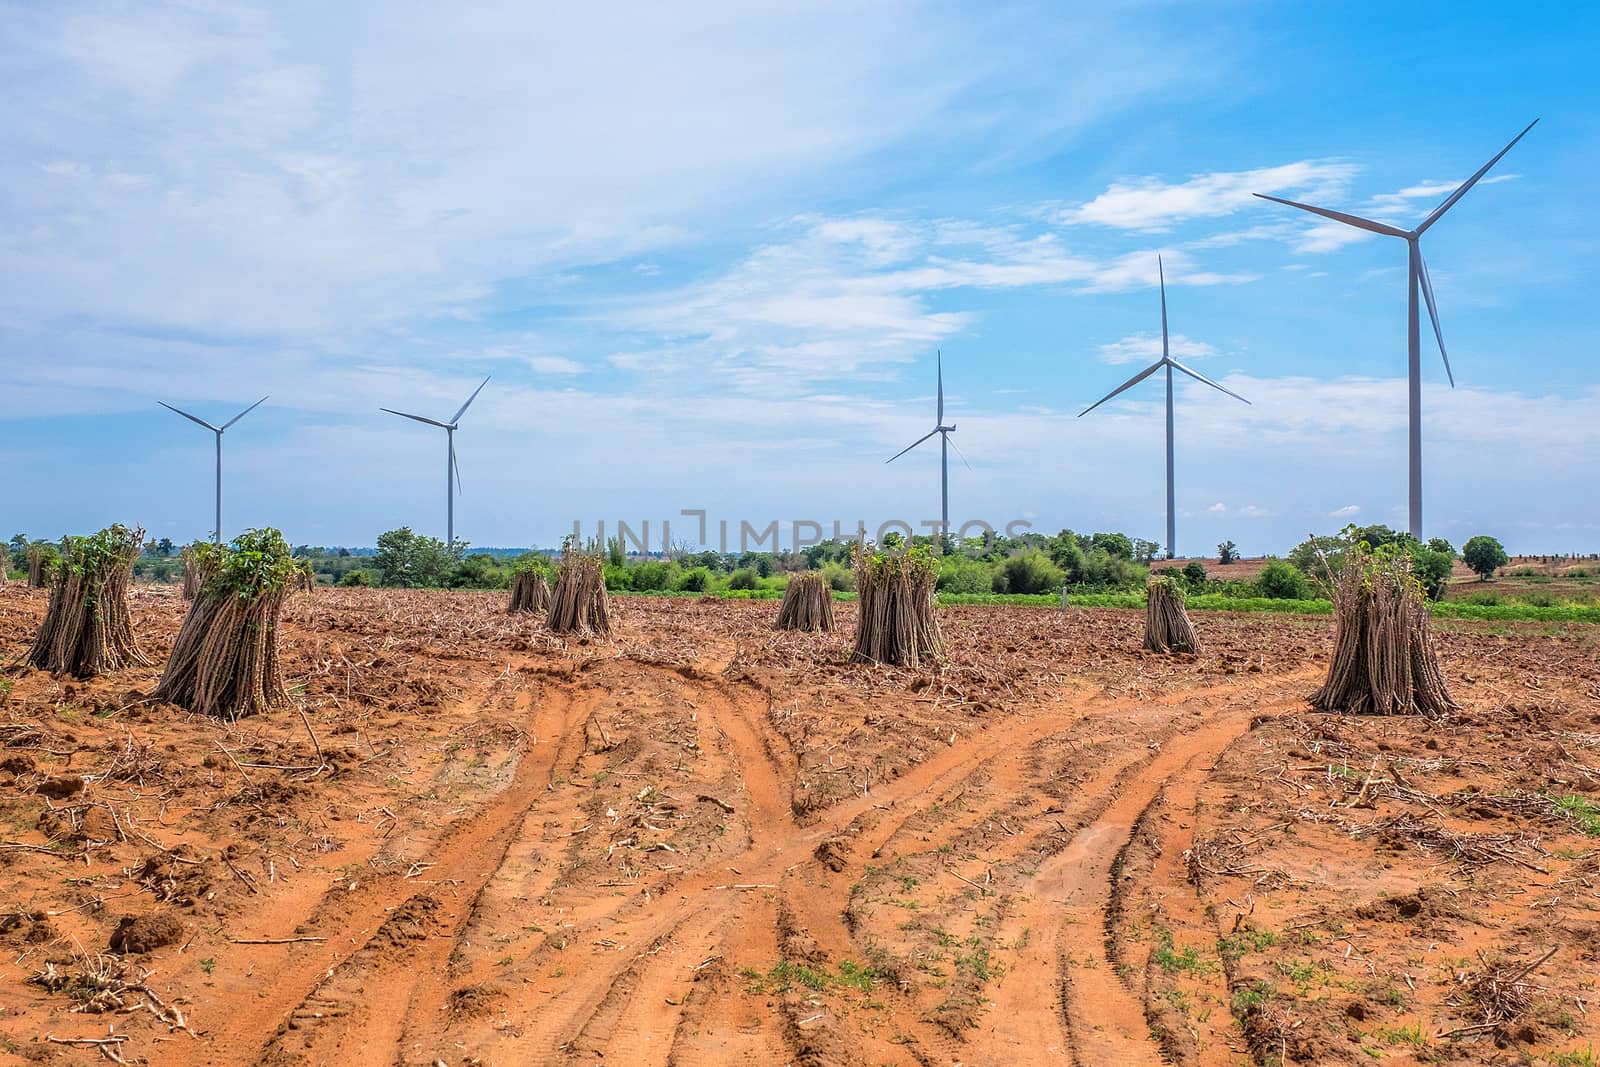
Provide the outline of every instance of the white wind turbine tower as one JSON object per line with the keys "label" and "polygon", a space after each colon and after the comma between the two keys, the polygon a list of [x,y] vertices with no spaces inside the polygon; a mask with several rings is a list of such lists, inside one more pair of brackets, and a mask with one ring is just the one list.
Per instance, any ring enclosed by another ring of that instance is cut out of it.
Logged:
{"label": "white wind turbine tower", "polygon": [[942,351],[936,354],[937,366],[937,390],[936,423],[932,430],[885,462],[890,464],[936,434],[941,435],[941,536],[948,536],[950,530],[948,504],[948,452],[950,447],[955,447],[958,454],[970,470],[970,465],[958,447],[950,441],[949,436],[957,427],[953,424],[947,426],[943,424],[944,402],[942,379]]}
{"label": "white wind turbine tower", "polygon": [[1171,358],[1164,287],[1164,267],[1158,255],[1158,275],[1160,284],[1162,323],[1162,358],[1148,367],[1079,414],[1080,418],[1102,404],[1147,378],[1159,370],[1165,369],[1166,397],[1166,542],[1167,559],[1175,557],[1174,421],[1173,390],[1173,369],[1177,370],[1225,394],[1248,404],[1244,398]]}
{"label": "white wind turbine tower", "polygon": [[453,505],[454,493],[459,487],[460,479],[453,439],[460,419],[490,379],[487,375],[484,380],[448,422],[437,421],[426,417],[385,408],[379,408],[384,412],[393,414],[444,429],[447,435],[447,545],[453,548]]}
{"label": "white wind turbine tower", "polygon": [[222,436],[225,431],[269,398],[264,396],[219,427],[164,402],[158,401],[159,405],[190,420],[214,433],[216,449],[215,516],[214,543],[220,544],[220,534],[222,527]]}
{"label": "white wind turbine tower", "polygon": [[1260,198],[1291,206],[1374,233],[1401,238],[1408,243],[1408,367],[1409,389],[1409,533],[1420,540],[1422,534],[1421,403],[1421,378],[1419,289],[1425,301],[1451,386],[1454,382],[1442,336],[1429,274],[1420,250],[1419,239],[1537,123],[1536,119],[1458,188],[1414,229],[1408,231],[1382,222],[1264,194],[1254,194]]}

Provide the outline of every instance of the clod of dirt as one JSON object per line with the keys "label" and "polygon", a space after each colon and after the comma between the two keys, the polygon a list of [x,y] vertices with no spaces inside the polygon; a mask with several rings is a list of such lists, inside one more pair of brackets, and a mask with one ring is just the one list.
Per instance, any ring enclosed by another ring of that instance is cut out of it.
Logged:
{"label": "clod of dirt", "polygon": [[1345,1008],[1345,1014],[1350,1018],[1357,1021],[1364,1021],[1368,1015],[1368,1011],[1366,1005],[1360,1001],[1351,1001]]}
{"label": "clod of dirt", "polygon": [[373,938],[373,943],[378,947],[405,948],[409,943],[427,939],[436,924],[434,916],[439,907],[438,901],[429,895],[418,895],[409,899],[395,910],[383,924]]}
{"label": "clod of dirt", "polygon": [[36,786],[36,792],[40,795],[53,799],[63,799],[77,793],[83,789],[85,784],[84,779],[78,775],[64,775],[59,777],[46,779]]}
{"label": "clod of dirt", "polygon": [[498,1003],[506,998],[505,991],[486,985],[473,985],[458,989],[451,993],[449,1000],[449,1010],[453,1015],[463,1018],[481,1017],[492,1013]]}
{"label": "clod of dirt", "polygon": [[171,915],[148,915],[137,917],[123,917],[110,937],[110,947],[112,951],[124,954],[143,953],[178,942],[184,934],[184,925]]}
{"label": "clod of dirt", "polygon": [[844,842],[837,838],[829,838],[820,843],[814,851],[814,857],[832,872],[842,872],[848,865],[848,853]]}
{"label": "clod of dirt", "polygon": [[134,871],[135,878],[159,900],[189,906],[193,906],[208,898],[212,891],[214,862],[202,857],[197,850],[186,844],[181,844],[168,851],[151,854]]}
{"label": "clod of dirt", "polygon": [[59,931],[50,921],[46,912],[39,910],[29,912],[15,912],[0,920],[0,938],[17,941],[28,944],[40,944],[55,940],[60,936]]}
{"label": "clod of dirt", "polygon": [[34,759],[26,754],[14,754],[0,761],[0,772],[7,772],[19,776],[33,771],[36,766]]}
{"label": "clod of dirt", "polygon": [[1460,910],[1441,893],[1424,888],[1413,893],[1381,897],[1354,909],[1358,918],[1383,922],[1396,922],[1419,919],[1460,918]]}

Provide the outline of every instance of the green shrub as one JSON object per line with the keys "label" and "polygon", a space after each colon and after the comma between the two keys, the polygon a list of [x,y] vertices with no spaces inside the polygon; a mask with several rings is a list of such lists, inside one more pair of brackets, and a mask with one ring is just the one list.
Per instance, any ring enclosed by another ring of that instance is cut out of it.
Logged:
{"label": "green shrub", "polygon": [[609,591],[628,591],[632,589],[630,570],[626,566],[608,562],[604,567],[604,578],[606,586]]}
{"label": "green shrub", "polygon": [[671,589],[676,586],[680,576],[677,564],[669,561],[652,560],[639,563],[630,568],[630,588],[635,591],[658,591]]}
{"label": "green shrub", "polygon": [[937,587],[939,591],[960,594],[978,594],[991,592],[992,586],[992,570],[989,564],[960,555],[945,556],[941,561]]}
{"label": "green shrub", "polygon": [[1285,560],[1274,558],[1269,560],[1257,578],[1255,584],[1258,595],[1265,598],[1284,600],[1303,600],[1308,598],[1307,583],[1301,572]]}
{"label": "green shrub", "polygon": [[687,592],[706,592],[712,587],[712,574],[708,568],[701,566],[690,569],[683,573],[678,582],[678,589]]}
{"label": "green shrub", "polygon": [[1005,559],[992,581],[995,591],[1022,594],[1041,594],[1059,591],[1065,583],[1066,575],[1043,551],[1031,549]]}
{"label": "green shrub", "polygon": [[1207,573],[1202,563],[1198,560],[1190,560],[1184,568],[1182,573],[1185,581],[1191,591],[1199,591],[1204,588],[1208,579]]}
{"label": "green shrub", "polygon": [[836,562],[830,562],[823,567],[822,572],[830,588],[836,592],[855,592],[855,582],[853,570],[849,566]]}
{"label": "green shrub", "polygon": [[759,587],[759,578],[755,570],[751,568],[740,568],[729,575],[727,586],[729,591],[754,590]]}
{"label": "green shrub", "polygon": [[494,556],[479,553],[468,557],[457,564],[449,577],[448,583],[451,588],[500,589],[509,587],[510,574]]}

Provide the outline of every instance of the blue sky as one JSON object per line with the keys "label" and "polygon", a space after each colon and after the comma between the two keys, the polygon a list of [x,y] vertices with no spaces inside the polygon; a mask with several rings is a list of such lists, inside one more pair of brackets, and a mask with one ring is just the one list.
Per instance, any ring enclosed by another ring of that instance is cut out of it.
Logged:
{"label": "blue sky", "polygon": [[445,418],[490,374],[459,435],[458,535],[480,545],[555,544],[574,522],[663,520],[694,508],[730,522],[923,520],[938,514],[937,449],[882,462],[933,425],[933,352],[944,351],[949,417],[971,466],[951,470],[952,518],[1163,537],[1162,390],[1152,380],[1080,421],[1075,415],[1150,359],[1159,331],[1155,257],[1164,256],[1176,354],[1254,403],[1183,385],[1177,414],[1179,552],[1278,551],[1351,520],[1405,525],[1405,249],[1250,197],[1264,191],[1413,224],[1533,118],[1542,121],[1424,240],[1458,387],[1451,391],[1430,337],[1424,343],[1425,533],[1454,540],[1489,531],[1518,551],[1600,551],[1595,333],[1593,172],[1600,157],[1600,11],[1584,5],[1370,4],[1057,4],[564,5],[189,3],[0,4],[0,290],[0,449],[9,472],[0,529],[53,537],[123,520],[184,541],[211,529],[209,435],[155,405],[159,398],[221,421],[265,393],[273,398],[227,434],[225,531],[276,524],[295,542],[362,545],[401,523],[443,536],[443,433],[378,412],[379,405]]}

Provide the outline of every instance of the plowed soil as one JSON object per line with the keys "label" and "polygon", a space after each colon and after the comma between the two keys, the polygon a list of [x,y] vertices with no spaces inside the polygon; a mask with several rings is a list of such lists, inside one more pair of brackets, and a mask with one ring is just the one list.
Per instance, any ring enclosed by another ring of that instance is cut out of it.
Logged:
{"label": "plowed soil", "polygon": [[[319,590],[286,609],[284,656],[295,705],[232,725],[146,701],[160,667],[82,682],[18,670],[0,685],[0,1063],[307,1064],[892,1064],[1589,1063],[1600,1033],[1600,701],[1600,633],[1593,627],[1438,625],[1435,636],[1460,713],[1445,723],[1314,714],[1307,706],[1332,646],[1329,619],[1197,614],[1201,656],[1143,654],[1141,612],[942,608],[949,662],[913,672],[848,665],[853,607],[840,605],[840,634],[775,635],[770,603],[619,598],[612,641],[555,640],[492,594]],[[167,589],[137,588],[133,615],[146,654],[163,664],[185,606]],[[0,656],[14,660],[44,613],[43,593],[0,588]]]}

